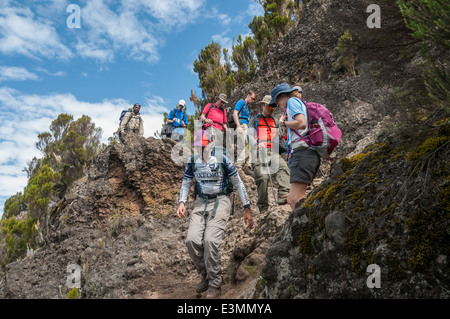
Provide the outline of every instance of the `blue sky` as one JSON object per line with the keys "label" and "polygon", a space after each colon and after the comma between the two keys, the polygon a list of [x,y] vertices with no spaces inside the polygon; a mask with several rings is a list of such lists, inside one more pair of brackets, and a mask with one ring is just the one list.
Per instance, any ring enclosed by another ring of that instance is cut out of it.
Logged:
{"label": "blue sky", "polygon": [[[3,212],[4,200],[25,188],[27,180],[26,175],[22,170],[34,156],[42,157],[35,145],[38,134],[48,130],[51,121],[61,113],[72,114],[76,120],[83,114],[89,115],[97,126],[103,128],[103,142],[117,129],[120,112],[136,102],[141,104],[141,114],[144,120],[145,137],[153,136],[154,132],[161,127],[163,114],[173,108],[181,98],[187,102],[188,115],[194,113],[194,106],[189,100],[191,87],[199,97],[198,76],[193,71],[193,63],[202,49],[213,40],[230,49],[234,40],[239,34],[246,35],[250,33],[248,25],[255,15],[263,15],[262,7],[255,0],[133,0],[125,1],[103,0],[76,1],[56,0],[32,0],[18,1],[0,0],[0,216]],[[80,28],[68,28],[67,19],[74,11],[66,12],[71,3],[79,6]]]}

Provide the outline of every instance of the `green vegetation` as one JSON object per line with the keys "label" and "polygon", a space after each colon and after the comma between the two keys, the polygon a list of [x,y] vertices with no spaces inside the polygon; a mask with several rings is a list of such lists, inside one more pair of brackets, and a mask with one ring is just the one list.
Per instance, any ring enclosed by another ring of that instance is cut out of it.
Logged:
{"label": "green vegetation", "polygon": [[[26,253],[26,245],[33,249],[37,247],[36,235],[39,233],[37,225],[41,225],[40,230],[45,233],[47,229],[48,218],[47,207],[53,194],[61,194],[76,180],[85,174],[87,169],[95,157],[105,146],[100,141],[102,130],[96,127],[89,117],[84,115],[74,122],[73,115],[61,114],[50,124],[49,131],[39,134],[36,148],[42,152],[43,158],[33,158],[24,170],[28,177],[28,182],[23,192],[20,192],[6,200],[4,207],[4,212],[1,222],[2,231],[0,235],[0,248],[5,248],[5,253],[0,258],[0,264],[4,264],[22,256]],[[17,221],[16,217],[22,212],[27,213],[22,216],[23,220]]]}
{"label": "green vegetation", "polygon": [[222,49],[220,45],[214,41],[203,48],[194,63],[194,70],[198,75],[202,91],[200,103],[200,109],[209,102],[214,101],[218,94],[223,92],[231,96],[235,88],[251,81],[264,59],[269,50],[269,45],[274,43],[285,34],[291,28],[297,24],[306,1],[292,0],[257,0],[264,10],[264,16],[255,16],[249,25],[252,35],[244,37],[239,34],[236,40],[233,44],[231,53],[226,49]]}
{"label": "green vegetation", "polygon": [[344,70],[344,75],[351,75],[356,76],[355,69],[356,47],[353,40],[352,36],[347,29],[342,36],[338,40],[337,49],[340,55],[336,62],[332,66],[335,72],[336,71],[341,68]]}
{"label": "green vegetation", "polygon": [[28,245],[32,248],[36,248],[37,244],[35,238],[38,232],[35,219],[31,218],[24,220],[17,220],[15,216],[12,216],[6,219],[4,217],[0,222],[0,265],[3,266],[12,261],[26,254],[27,246]]}
{"label": "green vegetation", "polygon": [[407,27],[413,31],[413,36],[422,42],[422,56],[425,62],[423,75],[425,84],[428,90],[429,95],[436,101],[445,101],[442,106],[449,108],[448,104],[450,97],[450,72],[448,64],[448,51],[450,48],[450,7],[447,0],[397,0],[397,3],[403,15]]}
{"label": "green vegetation", "polygon": [[79,290],[75,287],[73,288],[69,291],[67,295],[67,299],[78,299],[79,297]]}

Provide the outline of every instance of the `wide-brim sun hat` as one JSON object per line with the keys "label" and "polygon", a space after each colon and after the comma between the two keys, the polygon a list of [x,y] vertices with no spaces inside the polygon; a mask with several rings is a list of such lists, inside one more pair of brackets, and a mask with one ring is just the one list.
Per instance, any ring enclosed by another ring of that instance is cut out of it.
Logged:
{"label": "wide-brim sun hat", "polygon": [[276,86],[271,90],[271,94],[272,100],[271,100],[269,105],[273,106],[277,104],[275,102],[278,95],[284,93],[290,93],[294,91],[294,89],[289,86],[290,85],[286,83],[282,83]]}
{"label": "wide-brim sun hat", "polygon": [[192,146],[195,147],[206,147],[209,142],[211,141],[211,137],[209,133],[205,130],[198,130],[198,131],[194,133]]}
{"label": "wide-brim sun hat", "polygon": [[228,102],[227,97],[224,93],[220,93],[218,98],[223,101],[223,102],[227,104]]}
{"label": "wide-brim sun hat", "polygon": [[271,95],[265,95],[263,99],[260,101],[256,103],[260,104],[270,104],[271,100]]}

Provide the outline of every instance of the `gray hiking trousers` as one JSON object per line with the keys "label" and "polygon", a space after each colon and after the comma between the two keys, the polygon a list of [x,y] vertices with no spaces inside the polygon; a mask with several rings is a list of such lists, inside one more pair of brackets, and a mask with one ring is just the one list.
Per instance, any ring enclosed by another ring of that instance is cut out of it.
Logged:
{"label": "gray hiking trousers", "polygon": [[221,256],[220,247],[231,211],[231,201],[228,195],[220,195],[214,218],[212,214],[216,202],[216,198],[209,199],[206,203],[203,198],[197,198],[194,209],[190,215],[190,222],[185,243],[189,254],[199,274],[204,275],[209,282],[209,286],[216,288],[220,288],[222,282],[221,269]]}

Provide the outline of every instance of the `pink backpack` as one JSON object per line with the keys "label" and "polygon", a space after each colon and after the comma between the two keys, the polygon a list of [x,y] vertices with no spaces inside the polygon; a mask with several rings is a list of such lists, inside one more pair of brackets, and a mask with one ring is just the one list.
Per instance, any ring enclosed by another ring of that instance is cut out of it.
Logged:
{"label": "pink backpack", "polygon": [[306,105],[308,115],[307,118],[309,122],[309,134],[305,136],[301,136],[297,131],[293,130],[300,138],[302,142],[306,144],[306,146],[317,151],[320,156],[330,155],[338,144],[341,138],[342,134],[341,130],[337,126],[333,118],[332,114],[327,108],[320,104],[312,102],[301,101]]}

